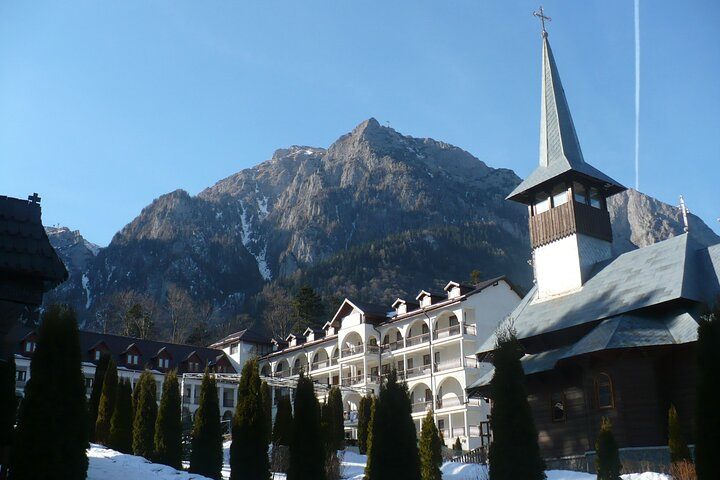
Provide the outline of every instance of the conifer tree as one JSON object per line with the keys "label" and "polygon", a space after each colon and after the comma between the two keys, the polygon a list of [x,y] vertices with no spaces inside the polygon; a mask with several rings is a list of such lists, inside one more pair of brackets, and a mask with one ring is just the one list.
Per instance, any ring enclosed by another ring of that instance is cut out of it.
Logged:
{"label": "conifer tree", "polygon": [[328,423],[329,433],[328,444],[329,449],[332,453],[345,448],[345,443],[344,420],[342,395],[340,390],[337,386],[333,386],[330,390],[327,397],[328,417],[327,415]]}
{"label": "conifer tree", "polygon": [[221,478],[221,473],[223,461],[222,432],[219,403],[215,379],[206,368],[201,385],[198,409],[195,414],[195,419],[192,434],[192,445],[189,472],[196,473],[218,480]]}
{"label": "conifer tree", "polygon": [[9,460],[10,450],[16,417],[16,397],[15,392],[16,368],[14,358],[12,356],[7,360],[0,360],[0,479],[6,477],[7,464]]}
{"label": "conifer tree", "polygon": [[273,424],[272,423],[272,393],[270,388],[266,381],[262,381],[260,390],[261,396],[261,403],[263,408],[263,412],[265,420],[266,444],[271,443],[272,439]]}
{"label": "conifer tree", "polygon": [[456,440],[453,445],[453,450],[456,452],[460,452],[464,449],[462,449],[462,444],[459,437],[456,437]]}
{"label": "conifer tree", "polygon": [[95,434],[95,430],[100,400],[105,376],[108,365],[111,358],[109,354],[105,352],[102,352],[96,368],[90,397],[88,403],[88,408],[89,416],[88,420],[89,428],[89,439],[92,443],[96,441]]}
{"label": "conifer tree", "polygon": [[698,480],[706,480],[715,479],[720,469],[720,434],[720,411],[717,407],[717,393],[720,389],[720,333],[720,298],[712,314],[703,317],[700,322],[698,330],[697,355],[698,381],[696,400],[696,408],[695,463]]}
{"label": "conifer tree", "polygon": [[289,396],[283,394],[278,402],[272,438],[273,445],[277,445],[290,446],[292,437],[293,422],[292,407]]}
{"label": "conifer tree", "polygon": [[86,451],[88,447],[87,407],[84,378],[81,368],[81,351],[76,317],[74,311],[66,306],[53,305],[45,311],[38,332],[37,344],[30,365],[32,375],[25,386],[25,396],[22,402],[19,420],[15,432],[13,455],[9,475],[9,479],[42,479],[57,478],[58,473],[62,471],[62,479],[84,480],[87,474],[88,462]]}
{"label": "conifer tree", "polygon": [[361,398],[358,408],[358,447],[361,454],[366,454],[367,450],[368,429],[370,420],[372,404],[374,401],[374,397],[370,394],[368,394]]}
{"label": "conifer tree", "polygon": [[600,430],[595,444],[596,454],[595,465],[596,463],[597,480],[619,480],[622,467],[619,457],[618,447],[613,435],[610,421],[605,417],[603,417]]}
{"label": "conifer tree", "polygon": [[376,430],[375,426],[377,418],[377,407],[378,401],[374,397],[370,407],[370,415],[368,425],[368,430],[366,444],[366,451],[367,455],[366,466],[364,472],[364,480],[370,480],[371,472],[376,470],[373,459],[376,455],[374,451],[373,442]]}
{"label": "conifer tree", "polygon": [[132,432],[133,424],[132,389],[129,379],[121,379],[118,385],[116,395],[115,409],[111,421],[110,434],[108,446],[113,449],[131,455],[133,438]]}
{"label": "conifer tree", "polygon": [[182,468],[182,440],[181,407],[180,388],[176,371],[172,370],[166,375],[155,427],[154,449],[156,462],[170,466],[178,470]]}
{"label": "conifer tree", "polygon": [[312,287],[306,284],[299,289],[293,299],[293,307],[298,320],[295,328],[301,331],[310,326],[317,325],[324,312],[324,306],[321,297],[316,293]]}
{"label": "conifer tree", "polygon": [[155,427],[157,416],[157,388],[153,374],[146,369],[141,375],[136,385],[137,397],[134,410],[133,435],[133,441],[132,446],[134,454],[141,456],[149,460],[154,459],[154,445]]}
{"label": "conifer tree", "polygon": [[318,401],[315,395],[312,381],[301,373],[299,378],[295,395],[293,437],[290,448],[290,463],[287,480],[325,480],[325,458],[320,429],[320,409]]}
{"label": "conifer tree", "polygon": [[[396,480],[417,480],[420,476],[420,465],[417,445],[415,424],[411,416],[411,405],[406,383],[397,383],[397,372],[393,369],[388,376],[386,384],[381,386],[380,394],[376,402],[374,419],[372,427],[372,438],[369,442],[368,463],[366,470],[366,478],[370,480],[379,480],[389,478]],[[398,462],[397,458],[402,458],[403,462]]]}
{"label": "conifer tree", "polygon": [[438,430],[435,424],[432,411],[428,411],[422,423],[419,452],[421,469],[421,480],[442,480],[442,473],[439,468],[442,464],[442,452]]}
{"label": "conifer tree", "polygon": [[259,375],[257,360],[253,359],[246,363],[243,367],[238,388],[238,399],[232,426],[232,443],[230,449],[231,480],[268,480],[270,476],[270,468],[268,456],[268,441],[269,435],[262,390],[263,390]]}
{"label": "conifer tree", "polygon": [[[544,462],[540,456],[537,433],[528,401],[524,380],[524,374],[520,361],[522,354],[522,348],[516,338],[512,327],[506,327],[497,332],[497,342],[494,358],[495,372],[490,384],[491,394],[493,401],[491,413],[491,425],[493,433],[493,440],[489,448],[490,480],[514,480],[518,479],[533,480],[545,479]],[[515,452],[524,452],[520,456]]]}
{"label": "conifer tree", "polygon": [[96,442],[108,446],[111,424],[111,419],[115,409],[116,394],[118,381],[117,378],[117,369],[114,361],[111,358],[108,363],[106,372],[104,377],[95,429],[95,436]]}
{"label": "conifer tree", "polygon": [[671,403],[668,413],[668,442],[671,460],[672,463],[680,461],[692,461],[691,454],[682,432],[682,428],[680,424],[678,414],[675,406]]}

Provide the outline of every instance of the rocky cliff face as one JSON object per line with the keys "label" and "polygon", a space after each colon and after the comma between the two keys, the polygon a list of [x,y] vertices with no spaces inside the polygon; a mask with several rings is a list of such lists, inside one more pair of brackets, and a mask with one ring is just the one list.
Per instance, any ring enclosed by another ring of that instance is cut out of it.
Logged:
{"label": "rocky cliff face", "polygon": [[[101,299],[114,292],[130,289],[147,292],[161,301],[169,283],[177,284],[199,299],[210,301],[226,316],[244,309],[244,302],[270,280],[292,278],[310,283],[328,293],[356,293],[375,301],[390,295],[413,291],[451,280],[466,280],[469,270],[477,268],[487,275],[503,273],[526,287],[531,282],[526,208],[503,199],[521,180],[511,170],[492,168],[461,149],[439,141],[404,136],[370,118],[326,149],[300,146],[277,150],[270,160],[224,179],[194,197],[180,190],[159,197],[126,226],[94,257],[71,259],[71,284],[56,296],[66,296],[87,317]],[[612,198],[610,206],[618,252],[641,246],[683,232],[678,210],[637,192],[630,191]],[[697,218],[692,219],[693,227],[707,244],[718,241],[718,237]],[[80,296],[74,292],[81,287],[93,295]]]}

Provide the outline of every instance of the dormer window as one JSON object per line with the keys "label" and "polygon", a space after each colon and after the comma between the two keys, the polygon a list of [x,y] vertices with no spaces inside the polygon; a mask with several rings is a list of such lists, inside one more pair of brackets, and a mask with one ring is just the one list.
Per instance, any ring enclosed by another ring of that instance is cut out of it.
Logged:
{"label": "dormer window", "polygon": [[230,344],[230,354],[236,354],[238,351],[239,343],[237,342]]}
{"label": "dormer window", "polygon": [[169,368],[169,359],[167,358],[159,358],[158,361],[158,367],[162,369],[166,369]]}
{"label": "dormer window", "polygon": [[135,354],[127,354],[127,362],[126,360],[127,365],[137,366],[139,363],[139,355]]}
{"label": "dormer window", "polygon": [[99,361],[101,357],[102,353],[100,350],[95,350],[94,355],[94,361]]}
{"label": "dormer window", "polygon": [[36,347],[36,343],[33,341],[27,341],[25,344],[25,350],[24,348],[25,353],[32,353],[34,352]]}

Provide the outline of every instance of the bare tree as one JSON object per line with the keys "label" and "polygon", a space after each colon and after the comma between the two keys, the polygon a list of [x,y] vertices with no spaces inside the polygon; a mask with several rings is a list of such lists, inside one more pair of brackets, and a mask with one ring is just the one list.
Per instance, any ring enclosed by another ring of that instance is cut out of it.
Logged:
{"label": "bare tree", "polygon": [[192,326],[193,320],[202,314],[201,309],[196,307],[195,303],[190,296],[187,291],[179,287],[175,284],[170,284],[167,290],[165,298],[165,311],[167,312],[170,322],[170,341],[173,343],[179,343],[184,342],[190,332]]}
{"label": "bare tree", "polygon": [[293,304],[293,298],[289,291],[277,285],[266,284],[260,294],[261,299],[265,304],[263,315],[264,322],[274,337],[285,339],[298,321]]}

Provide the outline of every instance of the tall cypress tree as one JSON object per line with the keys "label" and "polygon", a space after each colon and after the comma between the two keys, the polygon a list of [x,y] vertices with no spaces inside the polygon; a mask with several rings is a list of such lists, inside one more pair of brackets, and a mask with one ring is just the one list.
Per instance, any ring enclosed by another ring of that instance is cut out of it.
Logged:
{"label": "tall cypress tree", "polygon": [[374,398],[371,394],[368,394],[360,399],[358,411],[358,447],[361,454],[365,454],[367,451],[368,429],[370,422],[371,411]]}
{"label": "tall cypress tree", "polygon": [[[544,471],[545,466],[539,452],[538,438],[527,396],[524,380],[524,374],[520,361],[522,349],[515,336],[512,327],[497,332],[498,341],[494,355],[495,372],[490,384],[493,403],[491,414],[491,425],[493,433],[493,440],[489,448],[490,480],[515,480],[521,478],[527,480],[541,480],[546,478]],[[523,455],[517,455],[518,450]]]}
{"label": "tall cypress tree", "polygon": [[157,416],[157,388],[153,374],[146,369],[141,375],[136,385],[137,399],[135,406],[133,429],[133,441],[132,446],[134,454],[141,456],[149,460],[154,459],[154,445],[155,427]]}
{"label": "tall cypress tree", "polygon": [[14,358],[12,356],[7,360],[0,360],[0,478],[5,478],[12,440],[16,415],[16,397],[15,392],[16,368]]}
{"label": "tall cypress tree", "polygon": [[202,380],[199,401],[199,407],[195,414],[195,419],[192,434],[192,446],[189,471],[219,480],[221,476],[223,461],[222,432],[219,403],[215,378],[206,369]]}
{"label": "tall cypress tree", "polygon": [[178,470],[182,468],[182,440],[181,407],[180,388],[176,371],[174,370],[168,373],[165,378],[155,429],[154,445],[156,462],[170,466]]}
{"label": "tall cypress tree", "polygon": [[340,390],[336,385],[329,390],[327,401],[328,412],[329,440],[328,444],[331,452],[335,452],[338,450],[344,449],[345,445],[343,408],[342,395]]}
{"label": "tall cypress tree", "polygon": [[595,465],[596,463],[597,480],[620,480],[620,473],[622,469],[622,465],[620,461],[618,447],[613,434],[610,421],[603,416],[600,431],[595,443],[596,454]]}
{"label": "tall cypress tree", "polygon": [[680,424],[678,414],[675,406],[671,403],[668,413],[668,444],[671,458],[671,462],[686,461],[692,461],[691,454],[682,432],[682,428]]}
{"label": "tall cypress tree", "polygon": [[96,368],[90,397],[88,403],[88,408],[89,416],[88,420],[89,428],[89,439],[92,443],[96,441],[95,434],[95,430],[100,400],[105,376],[108,365],[111,358],[109,354],[105,352],[102,352]]}
{"label": "tall cypress tree", "polygon": [[115,409],[111,421],[110,434],[108,446],[113,449],[128,454],[132,454],[133,430],[132,388],[129,379],[121,379],[118,385],[116,395]]}
{"label": "tall cypress tree", "polygon": [[421,468],[421,480],[442,480],[442,475],[440,468],[442,461],[442,453],[440,439],[437,428],[435,424],[432,411],[428,411],[422,423],[419,452]]}
{"label": "tall cypress tree", "polygon": [[364,480],[370,480],[372,471],[373,473],[376,469],[373,458],[377,455],[373,446],[376,433],[379,433],[380,427],[376,426],[377,414],[377,406],[378,402],[377,399],[373,399],[370,408],[370,416],[369,418],[366,445],[367,458],[364,473]]}
{"label": "tall cypress tree", "polygon": [[95,429],[95,436],[96,442],[104,445],[108,445],[111,425],[111,419],[115,409],[116,394],[118,381],[117,378],[117,369],[114,361],[111,358],[108,363],[103,383]]}
{"label": "tall cypress tree", "polygon": [[[376,402],[372,431],[372,439],[369,446],[368,457],[368,468],[365,476],[370,480],[378,480],[389,478],[400,480],[417,480],[420,476],[420,465],[417,444],[416,428],[411,416],[411,405],[408,390],[406,384],[397,382],[397,372],[393,369],[388,376],[386,384],[381,386],[380,394]],[[398,457],[404,460],[398,463]]]}
{"label": "tall cypress tree", "polygon": [[720,333],[720,299],[714,309],[713,313],[701,319],[698,330],[697,354],[698,382],[696,401],[696,423],[695,453],[696,469],[698,480],[707,480],[714,479],[720,471],[720,434],[720,411],[717,407],[717,393],[720,389]]}
{"label": "tall cypress tree", "polygon": [[263,413],[265,421],[266,444],[271,443],[272,439],[272,395],[271,390],[266,381],[262,381],[260,390],[261,396],[261,402],[263,409]]}
{"label": "tall cypress tree", "polygon": [[88,462],[86,451],[88,447],[87,407],[84,378],[81,368],[81,353],[77,323],[74,311],[68,307],[55,305],[48,308],[44,314],[38,333],[37,345],[32,358],[30,367],[32,374],[26,385],[25,396],[21,406],[20,416],[15,432],[15,439],[9,479],[36,479],[57,478],[59,471],[64,479],[84,480],[87,474]]}
{"label": "tall cypress tree", "polygon": [[289,396],[283,394],[278,402],[272,438],[273,445],[277,445],[290,446],[292,437],[293,424],[292,407]]}
{"label": "tall cypress tree", "polygon": [[230,449],[231,480],[268,480],[270,476],[270,468],[268,456],[268,440],[267,423],[262,391],[262,386],[259,375],[257,360],[253,359],[247,362],[242,369],[238,391],[238,400],[232,426],[232,443]]}
{"label": "tall cypress tree", "polygon": [[315,395],[312,381],[301,373],[298,382],[295,395],[294,410],[294,420],[293,437],[290,448],[290,463],[287,480],[325,480],[325,458],[320,429],[320,406]]}

